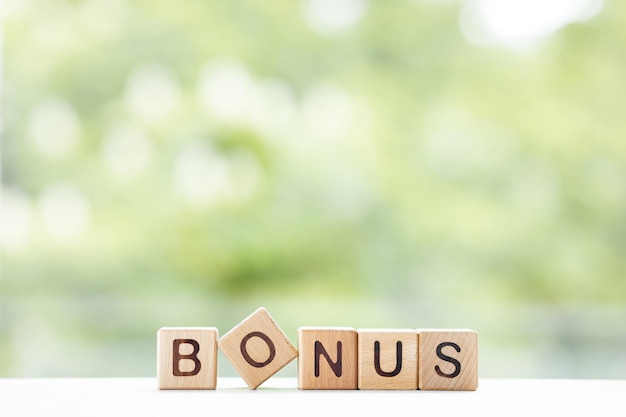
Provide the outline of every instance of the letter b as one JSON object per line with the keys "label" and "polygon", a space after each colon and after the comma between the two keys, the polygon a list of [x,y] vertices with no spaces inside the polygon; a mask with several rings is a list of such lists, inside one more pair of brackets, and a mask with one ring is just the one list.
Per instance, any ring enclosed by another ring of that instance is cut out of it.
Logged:
{"label": "letter b", "polygon": [[[193,339],[173,339],[173,376],[193,376],[199,374],[201,367],[201,363],[197,356],[200,350],[200,347],[197,341]],[[185,359],[190,360],[194,362],[194,368],[190,371],[180,371],[180,362]],[[190,354],[180,354],[180,344],[190,344],[193,348],[193,352]]]}
{"label": "letter b", "polygon": [[157,334],[157,378],[160,389],[175,389],[186,390],[215,389],[217,381],[217,343],[218,333],[216,328],[208,327],[193,327],[191,328],[161,328]]}

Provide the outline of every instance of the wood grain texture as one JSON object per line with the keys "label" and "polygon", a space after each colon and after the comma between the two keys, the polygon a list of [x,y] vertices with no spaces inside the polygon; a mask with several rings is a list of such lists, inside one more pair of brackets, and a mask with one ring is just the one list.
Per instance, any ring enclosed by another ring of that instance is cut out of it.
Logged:
{"label": "wood grain texture", "polygon": [[463,329],[444,329],[440,330],[418,330],[419,358],[419,389],[427,390],[472,391],[478,388],[478,335],[475,331]]}
{"label": "wood grain texture", "polygon": [[358,388],[358,358],[357,354],[358,344],[358,335],[355,329],[346,328],[300,327],[298,331],[298,347],[299,351],[298,364],[298,385],[301,390],[353,390]]}
{"label": "wood grain texture", "polygon": [[246,383],[250,389],[255,389],[290,362],[297,357],[298,352],[265,308],[259,308],[222,337],[218,343],[219,347]]}
{"label": "wood grain texture", "polygon": [[394,329],[358,329],[358,388],[362,390],[416,390],[418,385],[418,338],[416,330]]}
{"label": "wood grain texture", "polygon": [[157,377],[159,389],[166,390],[215,390],[217,382],[217,348],[218,330],[213,327],[190,327],[186,328],[164,327],[157,332]]}

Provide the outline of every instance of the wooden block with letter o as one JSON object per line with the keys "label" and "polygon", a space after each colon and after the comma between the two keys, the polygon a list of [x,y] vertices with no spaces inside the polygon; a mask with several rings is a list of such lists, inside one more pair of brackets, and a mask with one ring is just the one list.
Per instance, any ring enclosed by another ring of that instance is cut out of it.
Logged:
{"label": "wooden block with letter o", "polygon": [[250,389],[255,389],[291,361],[298,355],[297,351],[265,308],[259,308],[221,338],[218,343],[220,348],[246,383]]}
{"label": "wooden block with letter o", "polygon": [[323,389],[330,390],[352,390],[358,388],[358,359],[357,354],[358,346],[358,335],[355,329],[345,328],[300,327],[298,331],[298,347],[299,351],[298,362],[298,385],[300,389],[305,390]]}
{"label": "wooden block with letter o", "polygon": [[358,388],[362,390],[381,390],[385,389],[406,390],[416,390],[418,374],[418,339],[416,330],[388,330],[358,329],[358,358],[359,362],[358,375]]}
{"label": "wooden block with letter o", "polygon": [[463,330],[444,329],[440,330],[418,330],[419,360],[419,390],[431,390],[472,391],[478,388],[478,333],[471,330]]}
{"label": "wooden block with letter o", "polygon": [[213,327],[193,327],[185,328],[165,327],[160,329],[157,334],[157,378],[160,389],[203,390],[212,390],[216,388],[217,378],[217,348],[218,330]]}

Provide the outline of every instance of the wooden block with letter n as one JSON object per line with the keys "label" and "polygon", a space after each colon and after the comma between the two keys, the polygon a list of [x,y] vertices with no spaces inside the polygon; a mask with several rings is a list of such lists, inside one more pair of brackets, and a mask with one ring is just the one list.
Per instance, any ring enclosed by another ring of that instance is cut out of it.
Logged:
{"label": "wooden block with letter n", "polygon": [[419,360],[419,390],[431,390],[472,391],[477,389],[478,385],[478,333],[472,330],[463,330],[445,329],[441,330],[418,330]]}
{"label": "wooden block with letter n", "polygon": [[298,331],[298,347],[299,351],[298,362],[298,385],[301,390],[313,390],[317,389],[324,390],[353,390],[358,388],[358,359],[357,355],[358,335],[355,329],[346,328],[300,327]]}
{"label": "wooden block with letter n", "polygon": [[386,389],[403,390],[416,390],[418,383],[418,338],[416,330],[358,329],[358,336],[358,388],[362,390],[382,390]]}
{"label": "wooden block with letter n", "polygon": [[199,390],[212,390],[216,388],[217,378],[217,348],[218,330],[213,327],[193,327],[185,328],[165,327],[160,329],[157,334],[157,378],[160,389]]}
{"label": "wooden block with letter n", "polygon": [[259,308],[221,338],[218,343],[220,348],[246,383],[250,389],[255,389],[295,358],[298,354],[296,349],[265,308]]}

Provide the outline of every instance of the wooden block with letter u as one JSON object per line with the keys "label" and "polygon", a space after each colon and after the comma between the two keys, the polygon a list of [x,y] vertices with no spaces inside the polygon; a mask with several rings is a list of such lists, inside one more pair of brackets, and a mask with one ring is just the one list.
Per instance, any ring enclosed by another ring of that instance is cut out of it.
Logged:
{"label": "wooden block with letter u", "polygon": [[185,328],[165,327],[160,329],[157,334],[157,378],[160,389],[199,390],[212,390],[216,388],[217,378],[217,348],[218,330],[213,327],[189,327]]}
{"label": "wooden block with letter u", "polygon": [[413,330],[374,329],[358,329],[359,386],[360,390],[385,390],[416,390],[418,383],[418,345],[417,331]]}
{"label": "wooden block with letter u", "polygon": [[298,347],[299,351],[298,362],[298,385],[301,390],[312,390],[316,389],[323,390],[353,390],[358,388],[358,359],[357,355],[358,335],[355,329],[346,328],[300,327],[298,331]]}
{"label": "wooden block with letter u", "polygon": [[255,389],[269,378],[294,359],[298,354],[296,349],[265,308],[259,308],[221,338],[218,343],[220,348],[250,388]]}
{"label": "wooden block with letter u", "polygon": [[472,391],[478,388],[478,335],[475,331],[462,329],[458,330],[450,329],[440,330],[418,330],[419,358],[419,389],[426,390]]}

